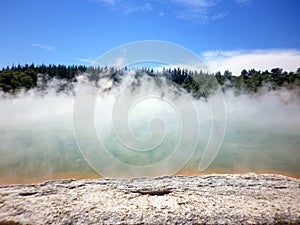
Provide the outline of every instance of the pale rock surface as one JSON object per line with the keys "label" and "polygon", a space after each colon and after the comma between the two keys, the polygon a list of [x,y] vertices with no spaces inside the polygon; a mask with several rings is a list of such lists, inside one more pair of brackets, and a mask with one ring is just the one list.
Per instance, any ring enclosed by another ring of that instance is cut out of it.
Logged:
{"label": "pale rock surface", "polygon": [[44,183],[32,185],[15,185],[0,187],[0,224],[300,224],[300,180],[278,175],[266,175],[246,174],[244,175],[210,175],[189,177],[185,176],[169,176],[154,178],[115,179],[81,180],[69,180],[49,181]]}

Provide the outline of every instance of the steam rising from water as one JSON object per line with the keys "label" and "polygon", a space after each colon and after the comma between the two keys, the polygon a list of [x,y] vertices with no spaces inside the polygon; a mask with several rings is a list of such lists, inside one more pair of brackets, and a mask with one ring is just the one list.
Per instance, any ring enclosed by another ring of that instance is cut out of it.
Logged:
{"label": "steam rising from water", "polygon": [[[96,174],[84,159],[77,146],[74,136],[72,119],[73,113],[74,97],[73,93],[56,93],[56,83],[48,87],[46,95],[34,90],[14,96],[2,96],[0,102],[1,111],[0,116],[0,184],[8,181],[21,182],[27,179],[35,179],[39,180],[58,177],[62,174],[71,177],[77,175],[84,177],[88,177]],[[90,91],[100,91],[95,107],[95,123],[97,134],[101,139],[111,155],[133,165],[150,165],[161,160],[170,155],[181,136],[179,128],[181,124],[180,117],[172,105],[185,105],[190,96],[183,91],[169,86],[164,80],[156,81],[149,77],[135,78],[131,73],[123,78],[119,86],[105,82],[106,86],[100,83],[100,89],[95,89],[94,85],[86,83]],[[228,121],[226,135],[219,154],[216,159],[206,172],[257,172],[276,171],[282,173],[289,173],[300,177],[300,121],[299,116],[300,110],[299,97],[288,91],[268,92],[262,93],[256,96],[243,95],[235,96],[230,90],[225,93],[226,108]],[[166,139],[159,145],[157,149],[146,154],[140,152],[128,153],[114,135],[110,112],[123,85],[131,87],[131,95],[141,94],[149,89],[155,91],[162,99],[167,96],[173,102],[167,103],[158,97],[139,102],[131,109],[128,122],[131,132],[137,139],[144,140],[152,136],[149,127],[152,118],[161,118],[165,126],[166,130],[155,130],[155,123],[153,127],[156,134],[165,135]],[[195,151],[190,161],[180,173],[197,173],[199,163],[209,136],[211,125],[210,109],[207,101],[193,99],[193,103],[200,120],[199,140]],[[133,171],[113,171],[117,173],[131,175]],[[119,168],[108,164],[108,170],[116,170]],[[180,152],[184,158],[186,153],[183,147]],[[191,141],[188,136],[183,142],[187,144]],[[155,175],[157,171],[150,171],[148,175]],[[79,77],[79,82],[83,82]]]}

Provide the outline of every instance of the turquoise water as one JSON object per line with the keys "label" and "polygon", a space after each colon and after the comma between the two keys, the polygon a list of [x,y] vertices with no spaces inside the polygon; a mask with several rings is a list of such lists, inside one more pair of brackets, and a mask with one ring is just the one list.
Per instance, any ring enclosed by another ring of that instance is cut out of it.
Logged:
{"label": "turquoise water", "polygon": [[[284,134],[273,131],[264,132],[263,134],[261,130],[257,130],[250,127],[228,127],[224,141],[216,158],[207,171],[215,172],[242,173],[250,172],[265,173],[275,173],[286,174],[298,177],[300,176],[300,134]],[[193,170],[196,166],[201,156],[201,152],[197,153],[196,154],[187,167]]]}
{"label": "turquoise water", "polygon": [[[54,129],[50,131],[33,130],[3,131],[0,133],[1,151],[0,168],[1,182],[5,182],[5,180],[11,180],[23,182],[27,180],[45,180],[49,178],[60,177],[63,173],[65,177],[73,177],[77,174],[81,177],[90,177],[96,174],[83,158],[77,146],[72,131]],[[219,153],[214,161],[205,173],[218,172],[226,173],[265,172],[275,172],[300,177],[300,156],[299,152],[300,140],[300,135],[280,134],[273,132],[268,132],[262,137],[260,132],[245,128],[229,127]],[[199,174],[198,166],[204,147],[204,143],[200,142],[199,145],[190,161],[181,172],[183,174],[188,173]],[[115,157],[124,157],[123,151],[114,150]],[[8,135],[13,135],[14,139],[10,141],[4,137]],[[133,157],[127,155],[127,161]],[[155,157],[151,160],[158,160]]]}

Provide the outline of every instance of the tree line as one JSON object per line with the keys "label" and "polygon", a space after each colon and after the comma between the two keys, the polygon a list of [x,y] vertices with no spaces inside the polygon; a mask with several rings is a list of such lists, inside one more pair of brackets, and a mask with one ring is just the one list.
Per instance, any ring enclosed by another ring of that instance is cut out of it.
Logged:
{"label": "tree line", "polygon": [[43,64],[38,66],[25,64],[26,65],[22,66],[21,65],[3,68],[0,72],[0,90],[7,92],[13,93],[22,89],[28,90],[37,87],[38,82],[38,78],[40,78],[46,82],[54,78],[59,79],[64,79],[71,82],[73,81],[77,75],[86,71],[88,67],[80,65],[80,66],[75,65],[71,66],[59,65],[53,65],[51,64],[47,66]]}
{"label": "tree line", "polygon": [[[223,73],[219,72],[211,74],[203,71],[193,71],[181,68],[164,68],[159,71],[155,71],[149,68],[137,68],[134,75],[138,77],[146,75],[158,78],[163,77],[190,92],[196,97],[204,96],[204,93],[209,94],[215,90],[220,86],[224,89],[232,88],[237,93],[253,93],[258,92],[261,88],[265,87],[269,90],[275,90],[283,87],[289,89],[300,87],[300,68],[295,72],[286,72],[279,68],[275,68],[270,71],[258,71],[254,69],[248,70],[242,70],[240,75],[236,76],[227,70]],[[121,81],[121,78],[125,71],[131,70],[126,67],[121,69],[112,67],[88,67],[81,65],[74,65],[70,66],[62,65],[43,65],[26,64],[22,66],[20,65],[3,68],[0,72],[0,90],[9,93],[15,93],[22,89],[29,90],[33,88],[40,88],[40,83],[46,84],[53,79],[62,80],[68,83],[77,82],[76,77],[80,74],[85,74],[89,80],[96,83],[103,76],[108,77],[117,83]],[[63,87],[57,90],[63,90]]]}

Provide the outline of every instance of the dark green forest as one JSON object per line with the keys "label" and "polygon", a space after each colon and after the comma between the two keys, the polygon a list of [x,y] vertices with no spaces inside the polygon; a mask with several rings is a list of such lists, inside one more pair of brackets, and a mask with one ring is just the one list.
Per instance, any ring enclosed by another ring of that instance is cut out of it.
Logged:
{"label": "dark green forest", "polygon": [[[254,69],[248,70],[242,70],[238,76],[234,75],[228,70],[211,74],[201,71],[192,71],[180,68],[174,69],[169,69],[165,68],[161,71],[157,71],[147,68],[138,68],[134,70],[136,77],[148,75],[157,79],[164,78],[192,93],[196,97],[200,97],[211,93],[220,86],[225,90],[232,89],[237,93],[257,93],[263,88],[269,90],[274,90],[282,88],[293,89],[300,87],[300,68],[295,72],[286,72],[279,68],[275,68],[270,71],[258,71]],[[80,65],[67,66],[63,65],[38,65],[38,66],[26,64],[4,68],[0,71],[0,90],[4,92],[13,94],[17,93],[21,90],[27,91],[34,88],[41,90],[46,87],[48,82],[54,79],[64,81],[64,85],[60,86],[56,91],[66,91],[67,84],[73,84],[77,82],[76,76],[83,74],[91,81],[96,83],[103,76],[108,77],[116,83],[120,82],[123,74],[130,69],[126,67],[122,69],[117,69],[113,67],[88,67]]]}

